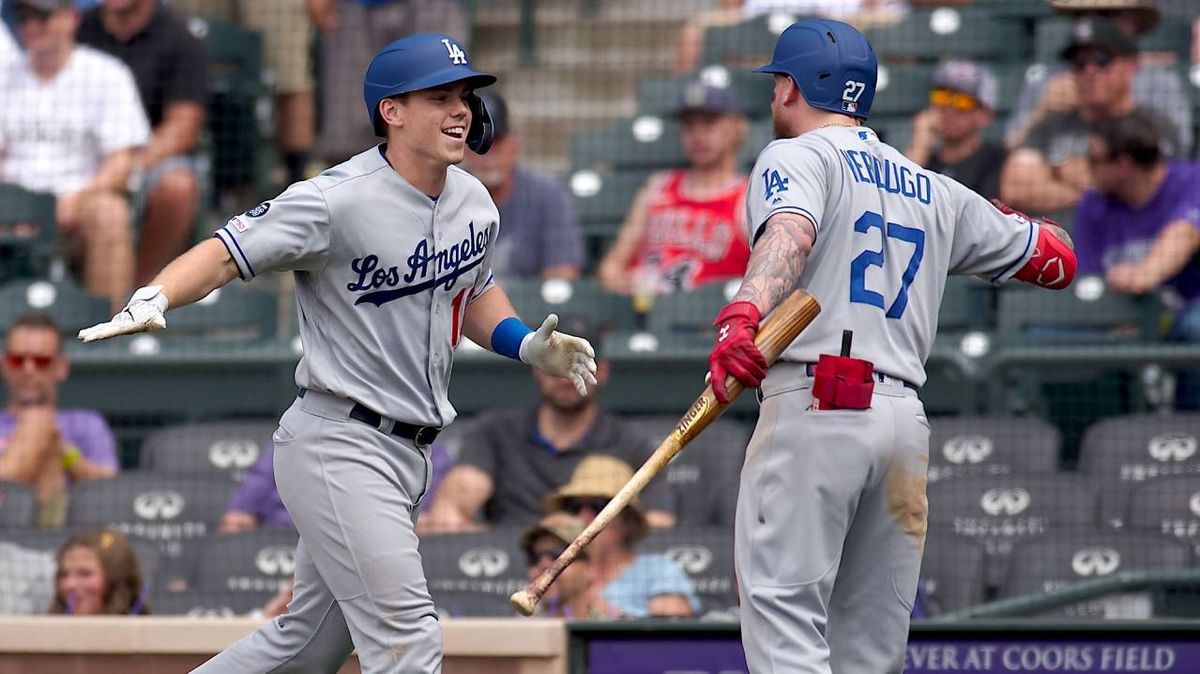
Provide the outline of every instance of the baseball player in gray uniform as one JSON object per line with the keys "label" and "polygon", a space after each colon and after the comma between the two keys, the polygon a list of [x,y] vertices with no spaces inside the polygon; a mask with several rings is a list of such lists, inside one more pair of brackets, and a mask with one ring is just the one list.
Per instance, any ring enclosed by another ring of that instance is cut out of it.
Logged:
{"label": "baseball player in gray uniform", "polygon": [[471,68],[466,52],[453,37],[421,33],[385,46],[366,71],[364,93],[372,125],[386,141],[232,219],[211,238],[172,262],[110,322],[80,331],[84,341],[165,328],[164,311],[198,300],[237,276],[247,281],[269,270],[294,270],[303,355],[296,372],[299,397],[282,416],[275,437],[274,465],[279,492],[299,531],[294,594],[289,610],[196,670],[203,673],[335,672],[356,647],[363,672],[429,673],[441,671],[441,636],[418,553],[415,520],[430,479],[429,444],[456,415],[446,396],[454,350],[462,336],[549,373],[571,379],[582,395],[595,380],[594,352],[586,340],[556,332],[557,318],[551,314],[535,332],[520,322],[502,289],[493,282],[489,261],[498,233],[498,212],[483,185],[457,166],[468,147],[483,153],[490,144],[490,118],[474,90],[496,80]]}
{"label": "baseball player in gray uniform", "polygon": [[[789,27],[778,39],[772,63],[758,70],[776,76],[771,108],[777,137],[759,156],[746,199],[753,252],[738,295],[716,317],[717,339],[710,356],[710,377],[723,401],[725,374],[760,390],[760,415],[743,467],[736,518],[735,565],[740,585],[742,635],[750,670],[756,674],[810,673],[871,674],[901,671],[926,528],[926,470],[930,429],[918,393],[933,340],[946,274],[978,275],[997,284],[1015,278],[1056,290],[1069,285],[1076,260],[1069,237],[1057,226],[993,205],[956,182],[912,163],[863,125],[875,94],[877,61],[866,37],[850,26],[831,20],[804,20]],[[759,321],[797,284],[818,298],[823,310],[769,370],[753,342]]]}

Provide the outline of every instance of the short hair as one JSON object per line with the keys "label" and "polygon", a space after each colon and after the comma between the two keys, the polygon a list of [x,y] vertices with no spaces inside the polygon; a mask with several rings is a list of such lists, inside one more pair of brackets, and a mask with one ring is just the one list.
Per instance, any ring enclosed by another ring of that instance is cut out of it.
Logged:
{"label": "short hair", "polygon": [[63,344],[62,332],[59,326],[51,316],[44,313],[36,312],[22,315],[10,324],[8,329],[5,334],[5,343],[11,334],[19,328],[38,329],[42,329],[52,331],[58,336],[59,346],[59,350],[61,351]]}
{"label": "short hair", "polygon": [[1157,165],[1163,160],[1166,154],[1163,147],[1165,136],[1161,121],[1158,117],[1143,110],[1135,110],[1127,115],[1103,121],[1095,126],[1092,133],[1104,142],[1110,158],[1126,154],[1138,165],[1144,168],[1149,168]]}

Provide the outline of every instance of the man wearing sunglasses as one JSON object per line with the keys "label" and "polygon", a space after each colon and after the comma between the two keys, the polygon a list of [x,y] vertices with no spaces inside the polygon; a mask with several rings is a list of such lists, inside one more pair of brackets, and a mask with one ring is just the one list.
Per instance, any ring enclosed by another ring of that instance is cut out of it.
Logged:
{"label": "man wearing sunglasses", "polygon": [[991,73],[981,65],[969,60],[950,60],[940,65],[933,75],[929,107],[914,117],[912,140],[905,154],[916,163],[955,179],[977,193],[989,199],[999,197],[999,177],[1007,152],[1002,145],[983,139],[983,131],[992,123],[998,96],[998,85]]}
{"label": "man wearing sunglasses", "polygon": [[[586,547],[573,563],[564,570],[549,588],[539,604],[540,615],[546,617],[559,617],[573,619],[619,618],[619,612],[600,596]],[[527,576],[531,582],[547,569],[566,549],[571,542],[583,532],[585,524],[578,516],[562,512],[556,512],[547,516],[538,524],[525,531],[518,542],[527,559]]]}
{"label": "man wearing sunglasses", "polygon": [[[1086,157],[1090,130],[1104,121],[1119,118],[1141,109],[1150,117],[1161,118],[1159,114],[1138,104],[1132,95],[1132,82],[1138,67],[1136,42],[1108,19],[1092,17],[1075,24],[1071,43],[1061,52],[1062,60],[1070,66],[1079,102],[1076,109],[1047,116],[1031,130],[1023,146],[1013,152],[1006,163],[1001,178],[1001,199],[1021,210],[1046,213],[1071,209],[1077,204],[1084,190],[1092,185]],[[1178,131],[1168,119],[1162,118],[1158,128],[1164,129],[1164,139],[1171,155],[1177,154],[1180,147]]]}
{"label": "man wearing sunglasses", "polygon": [[63,351],[59,329],[49,317],[32,313],[15,321],[6,335],[3,374],[7,400],[6,408],[0,415],[0,479],[28,484],[34,488],[38,503],[38,524],[45,529],[62,526],[66,512],[66,494],[69,485],[87,480],[111,477],[117,473],[118,462],[114,437],[107,423],[99,413],[84,409],[60,410],[57,405],[58,388],[69,374],[69,364]]}

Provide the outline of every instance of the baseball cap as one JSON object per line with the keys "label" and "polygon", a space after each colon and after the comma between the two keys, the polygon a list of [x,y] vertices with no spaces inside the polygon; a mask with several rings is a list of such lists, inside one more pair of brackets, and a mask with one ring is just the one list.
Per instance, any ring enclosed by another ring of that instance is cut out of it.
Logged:
{"label": "baseball cap", "polygon": [[1156,26],[1161,18],[1161,12],[1152,0],[1050,0],[1053,8],[1064,14],[1073,14],[1115,12],[1119,11],[1132,13],[1136,27],[1136,33],[1140,35],[1145,34]]}
{"label": "baseball cap", "polygon": [[974,61],[959,59],[952,59],[944,62],[937,67],[932,78],[932,88],[948,90],[968,94],[988,108],[994,109],[998,102],[998,83],[989,70]]}
{"label": "baseball cap", "polygon": [[502,96],[489,89],[476,92],[483,101],[490,115],[492,124],[494,137],[498,138],[508,135],[511,131],[507,104]]}
{"label": "baseball cap", "polygon": [[585,528],[583,521],[577,517],[564,512],[555,512],[545,517],[537,524],[523,532],[519,539],[519,545],[521,549],[528,551],[536,539],[543,535],[549,535],[568,545],[583,532]]}
{"label": "baseball cap", "polygon": [[696,80],[686,84],[680,92],[674,114],[678,116],[697,111],[725,114],[736,114],[741,112],[741,107],[737,96],[732,88],[716,86],[707,82]]}
{"label": "baseball cap", "polygon": [[1071,42],[1060,53],[1062,59],[1069,60],[1080,50],[1090,48],[1105,51],[1115,55],[1134,55],[1139,51],[1135,40],[1120,30],[1112,20],[1101,17],[1087,17],[1079,20],[1072,26]]}
{"label": "baseball cap", "polygon": [[74,0],[17,0],[11,4],[15,10],[23,6],[30,7],[43,12],[53,12],[62,9],[74,8],[75,4]]}

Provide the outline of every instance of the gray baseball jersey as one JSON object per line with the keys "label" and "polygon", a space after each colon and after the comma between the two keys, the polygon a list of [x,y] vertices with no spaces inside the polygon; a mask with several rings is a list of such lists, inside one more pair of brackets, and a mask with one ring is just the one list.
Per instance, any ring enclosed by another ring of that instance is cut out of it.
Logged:
{"label": "gray baseball jersey", "polygon": [[853,355],[873,362],[878,371],[921,386],[925,380],[924,364],[932,346],[947,274],[977,274],[999,283],[1014,275],[1033,253],[1037,225],[1022,217],[1005,215],[983,198],[950,178],[925,170],[879,139],[868,127],[827,127],[769,144],[758,158],[747,195],[747,213],[752,241],[770,216],[779,212],[804,214],[816,225],[817,238],[799,283],[818,299],[823,310],[781,357],[792,362],[816,362],[820,354],[838,354],[842,329],[854,330]]}
{"label": "gray baseball jersey", "polygon": [[231,219],[216,235],[226,245],[244,281],[269,270],[294,270],[299,322],[304,352],[296,372],[296,385],[356,401],[388,417],[414,424],[442,427],[454,420],[455,412],[447,397],[454,348],[461,337],[464,313],[469,303],[494,285],[489,260],[498,232],[499,212],[483,185],[465,171],[451,165],[443,192],[436,200],[416,189],[391,169],[380,148],[374,147],[310,180],[295,184],[278,197]]}

